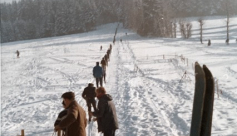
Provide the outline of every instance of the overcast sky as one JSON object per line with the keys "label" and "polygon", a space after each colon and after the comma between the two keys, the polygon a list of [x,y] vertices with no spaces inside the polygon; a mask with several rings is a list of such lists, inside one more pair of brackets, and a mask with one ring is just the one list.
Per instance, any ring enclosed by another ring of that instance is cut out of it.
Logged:
{"label": "overcast sky", "polygon": [[18,0],[0,0],[1,3],[7,2],[10,3],[13,1],[20,1]]}

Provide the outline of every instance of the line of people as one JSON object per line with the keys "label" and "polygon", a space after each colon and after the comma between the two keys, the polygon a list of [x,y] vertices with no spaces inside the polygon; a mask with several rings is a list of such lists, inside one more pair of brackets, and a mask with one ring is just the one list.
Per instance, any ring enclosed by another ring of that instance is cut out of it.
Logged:
{"label": "line of people", "polygon": [[108,62],[110,61],[110,57],[112,50],[112,45],[110,44],[109,48],[104,56],[101,61],[101,65],[100,67],[99,62],[96,62],[96,66],[93,69],[93,75],[96,80],[96,87],[98,88],[100,84],[101,88],[103,85],[103,80],[105,84],[106,82],[106,70],[108,66]]}
{"label": "line of people", "polygon": [[[107,94],[105,89],[103,86],[103,79],[106,83],[106,71],[112,50],[112,46],[111,44],[105,55],[101,61],[101,67],[99,66],[99,62],[96,62],[96,66],[93,69],[93,75],[96,79],[96,88],[93,83],[89,83],[87,87],[85,87],[81,98],[85,99],[88,109],[89,122],[96,121],[98,125],[98,132],[102,132],[106,136],[115,136],[115,132],[118,128],[118,124],[115,106],[111,95]],[[75,94],[72,92],[65,92],[61,97],[63,100],[62,104],[64,108],[64,111],[60,112],[57,119],[54,124],[54,131],[63,130],[63,136],[86,136],[86,128],[87,124],[86,113],[84,109],[76,102],[75,98]],[[96,97],[98,100],[98,104],[96,108]],[[94,111],[91,110],[92,106]],[[98,86],[100,82],[100,88]],[[93,115],[95,117],[92,119]]]}

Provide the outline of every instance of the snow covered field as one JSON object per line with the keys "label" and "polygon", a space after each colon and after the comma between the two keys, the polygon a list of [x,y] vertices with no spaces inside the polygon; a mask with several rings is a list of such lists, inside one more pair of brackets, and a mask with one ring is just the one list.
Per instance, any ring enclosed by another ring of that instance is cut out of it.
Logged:
{"label": "snow covered field", "polygon": [[[213,120],[212,135],[216,136],[221,135],[233,135],[237,134],[236,128],[237,124],[237,47],[235,40],[237,37],[237,17],[233,18],[230,23],[230,45],[225,45],[226,30],[224,18],[220,17],[213,17],[205,21],[203,35],[205,40],[203,45],[199,43],[199,25],[196,18],[191,18],[193,25],[193,37],[187,41],[180,38],[175,39],[151,38],[142,38],[136,34],[121,27],[118,30],[117,39],[116,43],[113,47],[111,59],[107,73],[107,82],[105,85],[107,92],[113,96],[117,111],[120,129],[116,133],[117,136],[170,136],[189,135],[191,119],[195,79],[192,65],[196,60],[201,64],[206,64],[212,72],[222,92],[219,97],[215,93]],[[75,92],[77,101],[87,110],[86,104],[80,95],[89,82],[94,82],[92,75],[92,70],[96,61],[100,61],[104,55],[113,39],[114,32],[117,24],[110,24],[99,27],[96,31],[80,34],[50,38],[15,42],[2,44],[1,49],[1,76],[1,132],[1,136],[15,136],[20,133],[20,129],[25,129],[26,136],[51,136],[53,133],[53,124],[58,114],[62,110],[61,101],[61,94],[67,91],[71,91]],[[87,128],[87,134],[90,136],[98,136],[96,123],[90,123]],[[188,59],[188,64],[181,61],[180,57],[181,55]],[[209,47],[207,46],[207,39],[211,39],[213,44]],[[20,51],[20,58],[16,59],[16,50]],[[186,78],[180,81],[185,71],[187,72]],[[98,50],[103,44],[103,51]],[[121,37],[124,42],[118,42]],[[128,35],[124,35],[127,31]]]}

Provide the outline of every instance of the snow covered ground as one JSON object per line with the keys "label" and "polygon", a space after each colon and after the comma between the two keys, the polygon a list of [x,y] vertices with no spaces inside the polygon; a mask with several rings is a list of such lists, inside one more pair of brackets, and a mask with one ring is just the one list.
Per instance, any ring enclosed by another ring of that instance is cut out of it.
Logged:
{"label": "snow covered ground", "polygon": [[[233,18],[230,23],[230,45],[225,45],[225,22],[223,17],[213,17],[206,20],[204,26],[204,44],[199,43],[197,18],[191,18],[193,25],[193,38],[185,40],[179,38],[175,39],[151,38],[143,38],[132,32],[121,27],[118,30],[117,39],[116,43],[113,47],[112,54],[107,73],[107,82],[105,85],[107,92],[113,96],[117,111],[120,129],[116,132],[116,136],[132,136],[189,135],[195,82],[193,65],[196,60],[201,64],[206,64],[212,72],[216,80],[218,80],[218,86],[222,93],[219,97],[215,94],[212,135],[232,135],[237,134],[236,128],[237,124],[237,45],[235,41],[237,37],[237,17]],[[1,81],[1,136],[14,136],[20,133],[20,129],[25,129],[26,136],[51,136],[53,133],[53,124],[58,114],[62,110],[61,101],[61,94],[68,91],[73,91],[76,95],[76,99],[83,108],[87,110],[86,104],[80,95],[89,82],[94,82],[92,75],[92,69],[97,61],[101,60],[113,39],[114,32],[117,24],[109,24],[99,27],[96,31],[80,34],[50,38],[15,42],[2,44],[1,67],[2,80]],[[96,123],[90,123],[87,128],[87,134],[90,136],[98,136]],[[207,46],[207,39],[211,39],[213,44],[209,47]],[[16,50],[20,51],[20,58],[16,58]],[[181,55],[186,58],[185,64],[180,58]],[[187,71],[186,77],[180,82],[185,71]],[[103,51],[98,50],[103,44]],[[119,42],[120,38],[124,42]],[[128,35],[124,35],[127,31]]]}

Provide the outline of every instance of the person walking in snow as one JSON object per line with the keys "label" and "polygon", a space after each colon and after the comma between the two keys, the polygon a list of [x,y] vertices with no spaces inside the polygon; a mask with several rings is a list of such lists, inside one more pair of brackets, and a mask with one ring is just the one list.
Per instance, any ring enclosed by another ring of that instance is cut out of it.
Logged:
{"label": "person walking in snow", "polygon": [[113,44],[114,46],[116,41],[115,36],[114,35]]}
{"label": "person walking in snow", "polygon": [[110,49],[108,49],[107,52],[107,58],[109,62],[110,59]]}
{"label": "person walking in snow", "polygon": [[84,110],[75,100],[75,94],[72,92],[66,92],[60,97],[62,97],[65,104],[65,107],[68,109],[67,114],[65,118],[61,120],[59,124],[55,126],[54,130],[57,131],[61,130],[65,128],[66,128],[66,135],[64,136],[86,136],[86,132],[85,127],[86,129],[87,123],[86,114]]}
{"label": "person walking in snow", "polygon": [[96,62],[96,65],[93,69],[93,75],[95,79],[96,77],[96,85],[98,89],[98,85],[100,81],[100,85],[102,88],[103,84],[103,79],[102,81],[103,75],[103,68],[99,66],[99,62]]}
{"label": "person walking in snow", "polygon": [[111,43],[109,48],[110,50],[110,54],[112,51],[112,44]]}
{"label": "person walking in snow", "polygon": [[17,58],[19,58],[20,53],[17,49],[16,54],[17,54]]}
{"label": "person walking in snow", "polygon": [[95,116],[97,120],[98,126],[98,132],[102,132],[104,135],[105,136],[115,136],[115,132],[117,128],[118,130],[118,124],[116,112],[115,106],[112,100],[113,100],[111,96],[112,95],[106,94],[106,91],[104,87],[100,87],[96,90],[96,94],[99,101],[97,107],[97,111],[93,112],[90,112],[91,116]]}
{"label": "person walking in snow", "polygon": [[[58,125],[59,125],[60,122],[65,118],[66,118],[67,113],[67,109],[65,104],[63,100],[62,104],[64,108],[64,110],[60,112],[57,119],[56,120],[54,124],[54,128],[55,127]],[[66,129],[64,127],[63,132],[63,136],[65,136]]]}
{"label": "person walking in snow", "polygon": [[93,107],[95,112],[96,110],[96,99],[95,101],[96,93],[96,89],[92,83],[89,83],[88,85],[84,90],[82,94],[82,96],[86,101],[88,109],[89,121],[90,123],[92,116],[90,116],[89,112],[91,112],[91,104]]}
{"label": "person walking in snow", "polygon": [[212,45],[211,44],[211,40],[209,38],[208,42],[208,46]]}
{"label": "person walking in snow", "polygon": [[104,57],[101,61],[101,65],[103,69],[103,75],[104,83],[106,83],[106,79],[105,81],[106,77],[106,68],[107,64],[105,60],[105,59]]}
{"label": "person walking in snow", "polygon": [[104,57],[104,58],[106,62],[107,67],[108,65],[108,58],[106,53]]}

